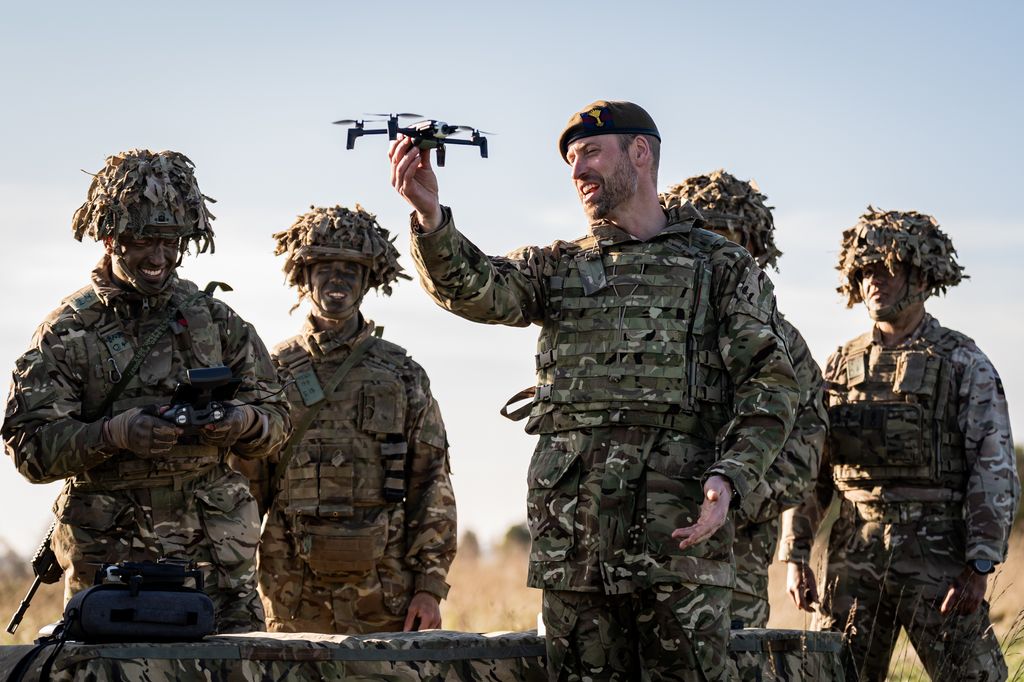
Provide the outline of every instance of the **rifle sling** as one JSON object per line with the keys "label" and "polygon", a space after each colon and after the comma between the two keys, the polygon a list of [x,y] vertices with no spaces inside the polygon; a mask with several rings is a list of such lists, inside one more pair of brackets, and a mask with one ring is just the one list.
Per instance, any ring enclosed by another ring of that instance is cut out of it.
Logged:
{"label": "rifle sling", "polygon": [[327,397],[331,395],[363,356],[377,336],[370,334],[357,344],[331,377],[324,387],[323,393],[325,397],[310,407],[301,419],[296,423],[291,436],[276,466],[271,490],[276,493],[295,449],[305,433],[327,401]]}
{"label": "rifle sling", "polygon": [[204,290],[196,293],[179,306],[172,306],[159,325],[150,332],[144,339],[129,364],[122,373],[120,379],[111,390],[98,408],[82,416],[82,420],[86,422],[92,422],[105,415],[135,375],[156,344],[167,332],[179,311],[183,308],[187,307],[203,296],[210,296],[219,285],[223,288],[223,284],[219,282],[210,282]]}

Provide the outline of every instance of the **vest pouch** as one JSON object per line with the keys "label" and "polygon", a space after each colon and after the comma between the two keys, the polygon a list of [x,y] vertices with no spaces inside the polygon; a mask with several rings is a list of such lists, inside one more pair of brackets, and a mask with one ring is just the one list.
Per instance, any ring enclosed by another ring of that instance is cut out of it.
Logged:
{"label": "vest pouch", "polygon": [[317,515],[321,517],[340,518],[351,517],[353,513],[354,493],[354,444],[351,440],[342,442],[326,444],[320,444],[319,489],[317,507]]}
{"label": "vest pouch", "polygon": [[310,448],[306,446],[299,446],[288,463],[281,488],[287,502],[285,506],[285,512],[289,514],[316,514],[319,497],[319,463],[312,459]]}
{"label": "vest pouch", "polygon": [[360,417],[359,424],[362,431],[371,433],[388,434],[402,433],[404,429],[405,411],[405,395],[400,385],[392,382],[384,383],[365,384],[362,388],[360,399]]}
{"label": "vest pouch", "polygon": [[907,403],[860,402],[833,406],[829,410],[831,429],[830,438],[831,454],[837,480],[852,479],[929,479],[934,477],[934,459],[926,445],[924,411],[919,404]]}
{"label": "vest pouch", "polygon": [[566,561],[575,541],[575,514],[577,505],[581,467],[578,454],[550,444],[546,448],[544,438],[531,460],[528,475],[528,516],[532,541],[530,560],[538,562],[557,562]]}
{"label": "vest pouch", "polygon": [[298,555],[318,578],[328,579],[334,578],[343,580],[373,570],[384,556],[388,535],[387,514],[381,514],[367,522],[344,522],[308,516],[296,516],[292,522],[292,533],[296,543]]}

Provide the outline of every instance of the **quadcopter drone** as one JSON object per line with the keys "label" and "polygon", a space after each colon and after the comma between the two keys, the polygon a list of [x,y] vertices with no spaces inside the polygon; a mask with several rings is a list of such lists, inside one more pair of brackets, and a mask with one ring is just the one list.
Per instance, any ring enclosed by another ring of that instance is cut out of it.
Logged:
{"label": "quadcopter drone", "polygon": [[[336,124],[349,126],[346,149],[353,149],[357,138],[364,135],[387,134],[390,140],[396,140],[399,133],[411,138],[414,145],[422,149],[436,149],[437,166],[445,166],[445,145],[479,146],[481,158],[488,158],[487,135],[493,134],[469,126],[449,124],[443,121],[425,118],[417,114],[407,113],[398,114],[367,114],[378,118],[358,120],[348,119],[332,122]],[[366,129],[365,124],[384,123],[386,117],[386,128],[376,129]],[[421,119],[405,127],[399,124],[400,119]],[[469,139],[452,137],[461,133],[470,133]]]}

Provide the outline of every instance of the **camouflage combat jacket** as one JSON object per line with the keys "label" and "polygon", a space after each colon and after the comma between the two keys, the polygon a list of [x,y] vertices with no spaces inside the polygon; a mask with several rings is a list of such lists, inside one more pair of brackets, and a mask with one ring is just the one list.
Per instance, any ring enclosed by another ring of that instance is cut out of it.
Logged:
{"label": "camouflage combat jacket", "polygon": [[851,341],[830,357],[825,375],[831,430],[825,459],[814,494],[785,519],[781,558],[788,561],[808,561],[814,532],[835,491],[856,508],[858,519],[895,524],[923,518],[964,519],[967,530],[966,559],[1005,560],[1008,537],[1020,493],[1006,401],[1000,378],[989,360],[968,336],[943,327],[928,314],[907,340],[894,349],[882,346],[876,329]]}
{"label": "camouflage combat jacket", "polygon": [[[530,467],[530,487],[554,489],[543,504],[529,504],[531,529],[561,528],[571,537],[548,543],[535,532],[530,584],[551,589],[593,589],[594,555],[600,554],[605,592],[627,591],[646,555],[610,544],[633,543],[644,522],[633,515],[630,528],[608,534],[598,522],[581,527],[572,519],[580,494],[569,472],[588,467],[577,443],[608,449],[597,437],[598,428],[622,434],[624,447],[606,453],[609,460],[623,456],[631,461],[609,464],[623,480],[611,484],[632,506],[646,466],[677,479],[699,479],[721,474],[732,482],[739,499],[753,491],[789,433],[799,393],[785,342],[777,332],[773,285],[743,249],[695,225],[701,219],[690,205],[669,209],[667,227],[649,240],[640,241],[610,223],[596,223],[582,240],[519,250],[503,258],[488,258],[455,229],[448,209],[438,231],[413,235],[412,252],[426,290],[441,306],[471,321],[516,326],[539,325],[537,388],[526,430],[542,435]],[[726,585],[732,582],[727,549],[712,561],[658,555],[666,570],[642,570],[646,580],[680,579]],[[578,565],[566,552],[574,534],[582,534],[574,544],[595,549]],[[648,515],[672,521],[671,510],[653,509]],[[648,490],[647,505],[656,504],[657,492]],[[651,434],[621,432],[623,427]]]}
{"label": "camouflage combat jacket", "polygon": [[801,504],[815,486],[828,428],[828,417],[824,404],[822,374],[801,334],[790,322],[780,315],[779,320],[782,333],[787,342],[800,391],[800,400],[793,428],[782,449],[755,490],[742,501],[737,514],[737,524],[764,523],[780,516],[784,510]]}
{"label": "camouflage combat jacket", "polygon": [[[20,473],[32,482],[48,482],[68,478],[72,488],[105,490],[143,488],[173,484],[183,476],[193,476],[223,464],[226,452],[209,445],[180,443],[161,457],[147,458],[105,444],[101,433],[104,418],[138,406],[167,404],[178,382],[184,380],[188,368],[227,365],[242,382],[238,398],[243,401],[265,398],[256,408],[262,428],[251,441],[235,443],[231,449],[237,456],[261,458],[282,444],[288,427],[288,404],[282,395],[270,395],[279,389],[269,355],[253,328],[221,301],[199,292],[192,282],[175,278],[161,294],[149,297],[121,288],[112,280],[109,257],[105,257],[92,273],[92,283],[68,297],[36,330],[30,349],[17,360],[2,433],[8,451]],[[161,336],[140,368],[106,414],[87,422],[81,419],[101,407],[144,337],[165,321],[172,306],[180,307],[169,331]]]}
{"label": "camouflage combat jacket", "polygon": [[[443,600],[448,591],[447,574],[456,552],[457,530],[456,507],[450,479],[446,433],[437,402],[432,398],[426,373],[399,345],[374,337],[364,356],[355,364],[318,412],[289,457],[284,472],[278,472],[281,452],[260,463],[263,471],[254,476],[262,509],[270,508],[267,524],[282,524],[300,563],[308,565],[316,575],[331,583],[376,567],[389,592],[406,603],[414,592],[426,591]],[[308,319],[302,333],[280,344],[273,353],[282,381],[296,381],[287,388],[295,424],[303,423],[306,411],[323,399],[322,391],[353,348],[375,331],[372,322],[365,322],[355,335],[346,339],[331,331],[318,332]]]}

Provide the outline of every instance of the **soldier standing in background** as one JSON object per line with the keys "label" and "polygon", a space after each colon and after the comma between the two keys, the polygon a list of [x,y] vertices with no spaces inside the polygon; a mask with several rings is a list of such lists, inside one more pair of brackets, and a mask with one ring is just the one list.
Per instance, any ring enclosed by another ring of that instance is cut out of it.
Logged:
{"label": "soldier standing in background", "polygon": [[359,308],[365,292],[378,287],[387,295],[402,272],[396,249],[374,216],[357,206],[355,211],[338,206],[311,209],[286,230],[275,234],[277,255],[286,255],[285,277],[313,307],[302,333],[280,344],[273,353],[281,378],[288,380],[296,430],[284,450],[267,460],[240,467],[252,477],[263,510],[270,509],[262,534],[259,558],[259,580],[271,631],[351,634],[436,628],[441,626],[439,603],[448,593],[447,573],[456,552],[456,505],[450,481],[446,434],[439,409],[431,394],[425,371],[399,346],[379,338],[379,330],[361,316]]}
{"label": "soldier standing in background", "polygon": [[[68,479],[53,508],[58,522],[52,538],[53,549],[66,576],[65,600],[91,584],[99,564],[172,558],[207,562],[214,568],[204,587],[214,601],[219,632],[264,630],[263,611],[256,589],[255,559],[259,518],[245,479],[225,466],[228,450],[243,458],[262,458],[282,443],[289,424],[287,401],[279,393],[271,358],[253,328],[224,304],[175,273],[191,242],[200,253],[213,249],[212,217],[195,179],[191,161],[178,152],[133,150],[112,156],[94,177],[87,199],[72,219],[76,240],[86,235],[105,244],[106,254],[91,274],[92,283],[69,296],[37,329],[30,348],[17,362],[2,432],[5,444],[20,473],[34,483]],[[156,406],[166,405],[189,368],[226,365],[241,382],[240,400],[223,419],[189,435],[157,415]]]}
{"label": "soldier standing in background", "polygon": [[589,235],[575,241],[521,249],[504,258],[486,256],[455,228],[451,210],[441,206],[428,152],[402,137],[390,149],[392,185],[414,207],[412,249],[425,289],[440,305],[474,322],[541,327],[537,357],[538,385],[521,393],[534,401],[512,416],[529,416],[526,430],[541,435],[529,469],[528,517],[532,535],[529,584],[544,590],[543,613],[552,680],[637,680],[643,669],[652,680],[723,680],[726,675],[729,595],[734,576],[728,508],[752,492],[789,434],[798,400],[796,377],[776,324],[773,286],[746,251],[700,228],[700,215],[688,205],[663,210],[656,191],[660,135],[649,113],[633,103],[598,101],[570,117],[557,145],[591,223]]}
{"label": "soldier standing in background", "polygon": [[[803,337],[795,327],[780,315],[779,324],[788,347],[800,389],[800,402],[793,428],[784,446],[756,489],[744,498],[735,513],[735,540],[733,549],[736,565],[736,584],[732,591],[731,619],[733,628],[766,628],[769,619],[768,570],[778,545],[781,513],[804,501],[816,481],[827,430],[827,416],[823,402],[821,373]],[[675,186],[662,196],[662,203],[669,208],[690,202],[704,217],[708,229],[744,247],[763,269],[770,266],[776,269],[780,252],[775,244],[773,215],[754,181],[745,182],[720,169],[706,175],[694,176]]]}
{"label": "soldier standing in background", "polygon": [[848,308],[862,301],[875,323],[871,331],[845,344],[829,359],[825,373],[831,430],[816,493],[800,507],[785,514],[781,559],[790,562],[786,588],[797,605],[808,611],[817,599],[816,581],[808,565],[813,538],[822,515],[837,492],[840,499],[839,517],[831,531],[821,628],[844,632],[849,640],[844,661],[847,680],[884,680],[901,625],[932,679],[985,681],[1006,680],[1007,668],[990,623],[985,595],[988,575],[1006,558],[1008,538],[1020,495],[1005,395],[995,367],[969,337],[944,327],[925,311],[925,299],[959,283],[963,277],[951,242],[932,217],[915,212],[880,211],[870,207],[857,224],[844,232],[839,267]]}

